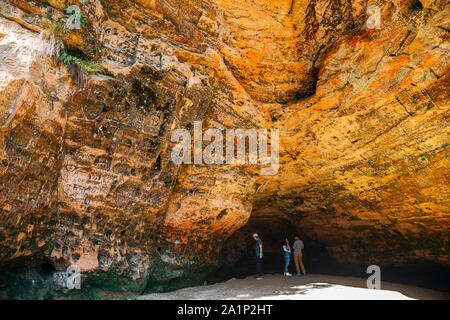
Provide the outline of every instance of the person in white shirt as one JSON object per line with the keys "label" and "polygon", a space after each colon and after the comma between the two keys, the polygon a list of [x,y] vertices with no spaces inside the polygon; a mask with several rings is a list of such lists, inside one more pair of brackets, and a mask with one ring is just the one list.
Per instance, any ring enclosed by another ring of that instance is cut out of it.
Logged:
{"label": "person in white shirt", "polygon": [[284,262],[284,276],[292,276],[288,271],[289,261],[290,263],[291,249],[289,243],[289,241],[287,237],[285,237],[283,241]]}
{"label": "person in white shirt", "polygon": [[304,266],[302,260],[302,249],[304,249],[304,244],[302,240],[297,236],[295,236],[295,240],[293,245],[294,253],[294,260],[297,272],[297,275],[301,275],[299,267],[299,265],[301,266],[301,270],[304,275],[306,275],[305,267]]}

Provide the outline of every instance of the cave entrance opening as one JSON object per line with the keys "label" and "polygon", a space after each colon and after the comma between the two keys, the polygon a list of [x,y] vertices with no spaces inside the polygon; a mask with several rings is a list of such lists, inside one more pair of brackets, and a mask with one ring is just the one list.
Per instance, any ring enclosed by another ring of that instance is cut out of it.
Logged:
{"label": "cave entrance opening", "polygon": [[[252,276],[256,277],[255,241],[252,237],[253,233],[258,233],[263,242],[264,257],[263,262],[263,271],[265,275],[274,274],[283,275],[283,262],[282,239],[287,236],[292,244],[296,234],[304,241],[303,261],[307,274],[319,274],[341,276],[348,276],[367,279],[367,267],[372,264],[361,257],[359,262],[344,262],[336,260],[328,252],[327,246],[335,245],[330,240],[319,238],[313,230],[317,230],[318,226],[305,225],[300,218],[290,216],[276,208],[268,207],[264,209],[258,209],[253,211],[247,224],[235,232],[224,242],[221,252],[221,267],[206,278],[208,283],[222,282],[233,278],[240,279]],[[438,290],[446,292],[450,292],[447,281],[450,277],[450,270],[446,267],[431,262],[421,261],[399,265],[384,263],[381,256],[379,265],[382,270],[382,281],[388,281]],[[297,272],[292,258],[289,267],[289,271],[293,276]]]}
{"label": "cave entrance opening", "polygon": [[[233,278],[243,278],[256,274],[255,257],[255,242],[252,236],[255,232],[259,235],[263,242],[264,259],[263,260],[263,272],[266,274],[282,274],[284,261],[282,246],[282,240],[287,236],[292,246],[294,240],[294,236],[299,236],[305,243],[304,257],[303,262],[307,272],[310,267],[317,271],[321,268],[319,262],[329,260],[326,249],[315,239],[308,237],[300,224],[295,222],[292,218],[275,208],[268,207],[263,209],[254,210],[247,224],[243,227],[232,234],[224,243],[221,253],[221,263],[222,267],[213,274],[209,280],[214,282],[227,280]],[[293,259],[292,257],[289,266],[289,271],[292,275],[297,273]]]}

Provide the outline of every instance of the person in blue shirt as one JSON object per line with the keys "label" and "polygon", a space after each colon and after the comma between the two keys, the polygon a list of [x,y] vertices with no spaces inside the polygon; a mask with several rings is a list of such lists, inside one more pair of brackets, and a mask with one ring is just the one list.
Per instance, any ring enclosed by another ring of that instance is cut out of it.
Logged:
{"label": "person in blue shirt", "polygon": [[257,280],[259,280],[263,279],[262,268],[263,250],[262,241],[257,233],[255,233],[254,235],[253,233],[253,238],[256,242],[255,248],[256,258],[256,266],[258,275]]}
{"label": "person in blue shirt", "polygon": [[282,242],[283,249],[284,255],[284,276],[293,276],[289,273],[288,268],[289,264],[291,255],[291,249],[289,243],[289,241],[287,237],[285,237]]}

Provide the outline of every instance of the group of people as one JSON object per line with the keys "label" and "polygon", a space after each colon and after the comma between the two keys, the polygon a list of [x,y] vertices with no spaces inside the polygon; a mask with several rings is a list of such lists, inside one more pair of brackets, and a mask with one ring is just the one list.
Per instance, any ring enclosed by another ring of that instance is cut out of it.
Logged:
{"label": "group of people", "polygon": [[[284,256],[284,269],[283,267],[284,276],[293,276],[289,273],[288,269],[292,254],[294,259],[297,275],[306,275],[306,271],[303,262],[303,255],[302,251],[304,248],[304,244],[302,240],[297,236],[295,236],[294,239],[295,240],[291,248],[288,237],[285,237],[282,241],[282,248]],[[258,275],[257,279],[259,280],[263,278],[262,268],[263,254],[263,248],[262,241],[259,236],[256,232],[253,237],[256,242],[256,266]]]}

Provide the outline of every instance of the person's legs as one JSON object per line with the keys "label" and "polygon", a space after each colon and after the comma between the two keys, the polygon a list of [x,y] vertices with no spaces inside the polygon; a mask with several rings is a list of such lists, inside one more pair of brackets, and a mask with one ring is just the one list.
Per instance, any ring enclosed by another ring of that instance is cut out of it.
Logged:
{"label": "person's legs", "polygon": [[302,254],[299,254],[299,260],[301,268],[302,271],[305,276],[306,274],[305,268],[302,261]]}
{"label": "person's legs", "polygon": [[298,274],[300,274],[299,264],[300,258],[300,254],[296,253],[294,253],[294,260],[297,273]]}
{"label": "person's legs", "polygon": [[284,273],[285,275],[289,273],[288,271],[288,267],[290,259],[290,257],[289,253],[285,253],[284,258],[285,258],[284,261],[285,259],[284,269]]}
{"label": "person's legs", "polygon": [[263,276],[262,271],[262,259],[258,257],[256,257],[256,265],[258,276],[258,277],[262,277]]}
{"label": "person's legs", "polygon": [[289,252],[287,260],[287,264],[286,271],[287,269],[287,274],[290,275],[288,268],[289,266],[291,255]]}

